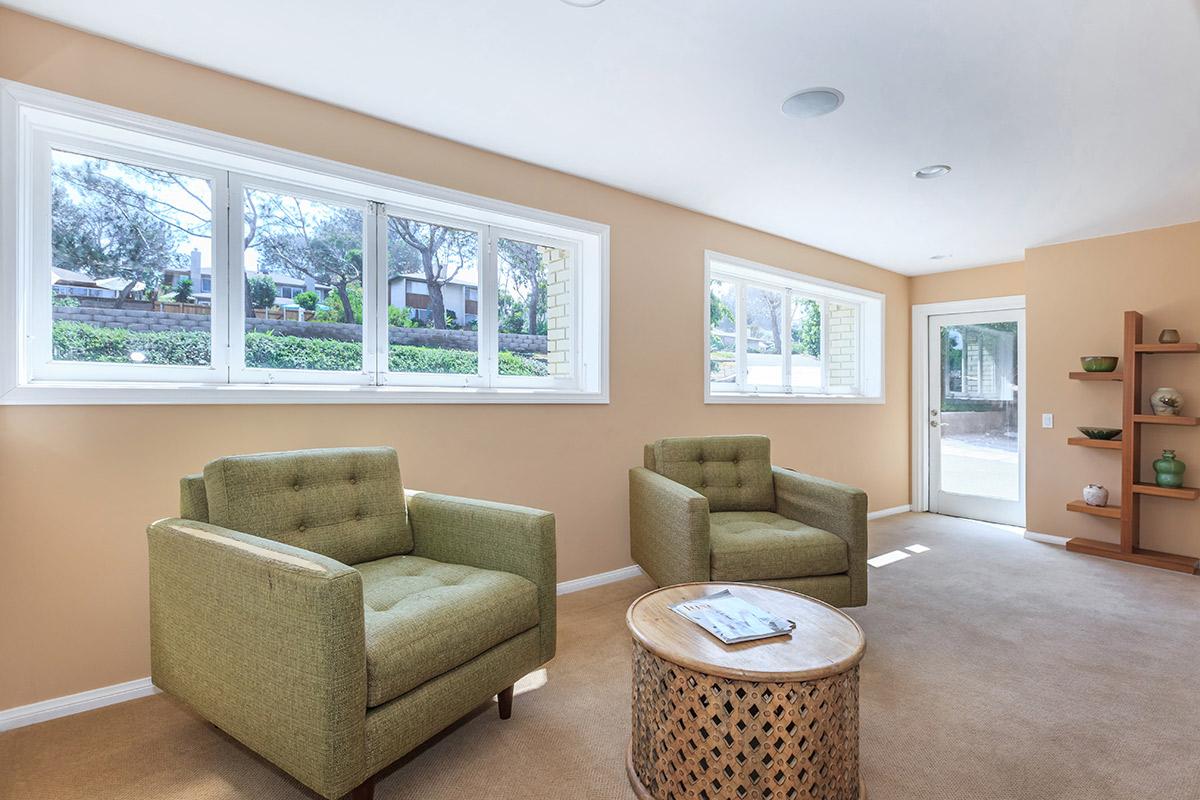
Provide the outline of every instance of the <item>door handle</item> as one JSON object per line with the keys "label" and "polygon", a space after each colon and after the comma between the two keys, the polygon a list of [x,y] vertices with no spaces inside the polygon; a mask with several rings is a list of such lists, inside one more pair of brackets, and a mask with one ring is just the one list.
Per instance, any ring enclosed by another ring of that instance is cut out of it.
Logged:
{"label": "door handle", "polygon": [[939,421],[935,419],[936,420],[930,420],[930,428],[944,427],[948,427],[948,423],[944,422],[944,421],[939,423]]}

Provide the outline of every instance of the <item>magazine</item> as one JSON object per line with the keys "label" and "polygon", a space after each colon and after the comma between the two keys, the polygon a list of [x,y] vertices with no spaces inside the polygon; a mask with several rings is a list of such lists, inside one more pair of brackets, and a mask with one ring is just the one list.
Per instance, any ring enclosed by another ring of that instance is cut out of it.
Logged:
{"label": "magazine", "polygon": [[716,593],[691,600],[683,601],[670,606],[672,610],[700,626],[728,645],[787,634],[795,628],[795,623],[782,618],[732,595],[727,589]]}

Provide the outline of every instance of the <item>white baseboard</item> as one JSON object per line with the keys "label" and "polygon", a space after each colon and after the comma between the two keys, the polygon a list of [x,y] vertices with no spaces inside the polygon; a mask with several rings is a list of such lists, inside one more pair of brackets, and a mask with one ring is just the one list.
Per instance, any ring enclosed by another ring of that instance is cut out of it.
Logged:
{"label": "white baseboard", "polygon": [[1024,538],[1032,541],[1050,544],[1064,547],[1071,537],[1064,537],[1050,534],[1040,533],[1034,531],[1026,530],[1024,534]]}
{"label": "white baseboard", "polygon": [[899,506],[878,510],[867,514],[868,521],[879,519],[885,517],[906,513],[911,511],[911,505],[907,504]]}
{"label": "white baseboard", "polygon": [[556,593],[562,595],[571,593],[618,581],[629,579],[643,574],[641,568],[635,564],[614,570],[558,583]]}
{"label": "white baseboard", "polygon": [[150,677],[146,677],[126,682],[0,711],[0,732],[25,726],[151,695],[160,691],[152,685]]}

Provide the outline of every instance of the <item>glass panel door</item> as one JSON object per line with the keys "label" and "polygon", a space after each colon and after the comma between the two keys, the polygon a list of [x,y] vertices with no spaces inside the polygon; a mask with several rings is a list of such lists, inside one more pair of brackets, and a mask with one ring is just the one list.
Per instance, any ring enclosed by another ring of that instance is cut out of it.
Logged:
{"label": "glass panel door", "polygon": [[1024,311],[1016,310],[935,316],[930,318],[929,342],[930,376],[928,422],[930,463],[929,506],[933,512],[1007,524],[1024,525],[1024,415],[1019,393],[1023,375]]}

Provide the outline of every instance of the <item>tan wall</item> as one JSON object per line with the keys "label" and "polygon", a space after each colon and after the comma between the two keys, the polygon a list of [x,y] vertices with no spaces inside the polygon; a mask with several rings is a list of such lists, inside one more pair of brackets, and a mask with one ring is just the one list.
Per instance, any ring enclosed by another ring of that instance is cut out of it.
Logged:
{"label": "tan wall", "polygon": [[[176,478],[223,454],[330,445],[391,444],[399,449],[406,485],[549,508],[558,514],[559,579],[574,578],[628,565],[626,468],[641,462],[641,443],[665,435],[754,432],[771,435],[776,462],[865,487],[873,510],[908,503],[908,281],[905,277],[712,218],[185,64],[0,9],[0,77],[441,185],[611,224],[611,404],[592,406],[402,406],[1,407],[0,422],[0,709],[148,675],[145,524],[176,511]],[[887,405],[709,406],[703,405],[703,251],[707,248],[887,293]]]}
{"label": "tan wall", "polygon": [[990,266],[916,276],[910,281],[910,299],[913,305],[920,304],[1025,294],[1025,262],[1018,261]]}
{"label": "tan wall", "polygon": [[[1144,316],[1144,339],[1155,341],[1162,327],[1178,328],[1185,341],[1200,341],[1200,223],[1172,227],[1027,250],[1026,278],[1029,391],[1028,483],[1029,495],[1027,523],[1030,530],[1062,536],[1081,536],[1117,542],[1119,523],[1065,511],[1065,502],[1081,497],[1081,488],[1090,481],[1106,485],[1119,503],[1120,463],[1116,452],[1070,447],[1064,442],[1077,425],[1121,426],[1121,384],[1071,381],[1067,372],[1079,369],[1079,355],[1121,355],[1124,310],[1139,310]],[[1194,503],[1147,497],[1142,502],[1142,546],[1200,557],[1200,508]],[[1143,407],[1148,407],[1148,395],[1160,385],[1178,388],[1185,396],[1184,414],[1200,414],[1200,355],[1144,357]],[[1200,430],[1145,426],[1143,442],[1144,481],[1154,479],[1149,465],[1165,446],[1177,448],[1179,458],[1190,465],[1185,481],[1194,486],[1200,478]],[[1041,429],[1039,417],[1047,411],[1055,414],[1055,429]]]}

